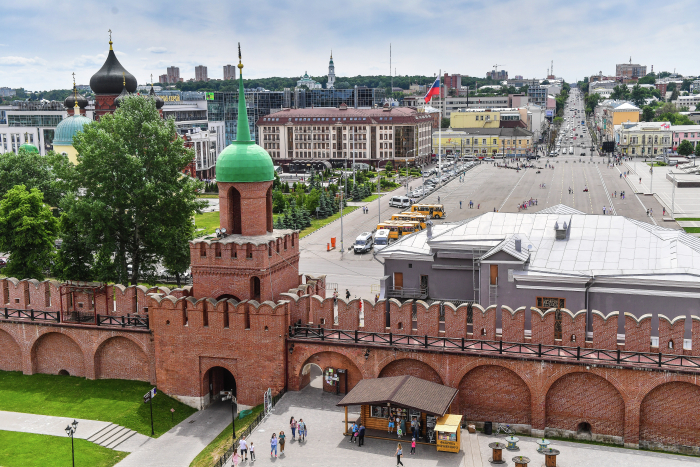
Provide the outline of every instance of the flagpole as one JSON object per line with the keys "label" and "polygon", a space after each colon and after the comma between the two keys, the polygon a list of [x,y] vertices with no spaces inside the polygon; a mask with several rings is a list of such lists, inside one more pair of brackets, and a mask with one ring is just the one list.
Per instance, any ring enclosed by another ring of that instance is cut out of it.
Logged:
{"label": "flagpole", "polygon": [[[439,149],[438,153],[439,169],[439,176],[440,184],[442,184],[442,176],[441,153],[441,137],[442,115],[442,105],[439,108]],[[441,70],[441,68],[439,73],[438,78],[440,80],[439,85],[439,91],[438,95],[441,100],[441,104],[445,104],[442,94]]]}

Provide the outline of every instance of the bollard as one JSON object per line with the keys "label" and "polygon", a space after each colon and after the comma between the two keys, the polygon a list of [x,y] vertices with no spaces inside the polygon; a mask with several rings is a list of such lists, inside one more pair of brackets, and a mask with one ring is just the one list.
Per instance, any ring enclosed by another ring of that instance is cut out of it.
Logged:
{"label": "bollard", "polygon": [[336,248],[336,237],[332,237],[331,240],[331,244],[332,248]]}
{"label": "bollard", "polygon": [[327,243],[327,251],[330,251],[330,243]]}

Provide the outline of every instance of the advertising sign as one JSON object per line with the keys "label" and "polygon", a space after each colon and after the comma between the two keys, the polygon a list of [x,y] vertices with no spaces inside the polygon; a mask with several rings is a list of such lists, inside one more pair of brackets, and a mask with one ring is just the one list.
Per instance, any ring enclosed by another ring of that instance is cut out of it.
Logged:
{"label": "advertising sign", "polygon": [[553,117],[554,115],[554,111],[552,110],[546,110],[546,117]]}

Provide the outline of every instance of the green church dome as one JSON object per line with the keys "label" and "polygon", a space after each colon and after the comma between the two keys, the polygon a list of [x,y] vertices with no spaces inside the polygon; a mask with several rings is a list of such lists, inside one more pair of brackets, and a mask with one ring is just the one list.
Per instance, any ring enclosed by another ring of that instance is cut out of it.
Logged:
{"label": "green church dome", "polygon": [[62,120],[57,126],[55,130],[53,144],[60,146],[73,146],[73,137],[78,131],[82,131],[84,125],[92,122],[92,120],[86,117],[79,115],[73,115]]}
{"label": "green church dome", "polygon": [[269,154],[251,139],[248,120],[242,76],[243,65],[239,63],[239,94],[237,128],[237,134],[236,141],[224,149],[217,159],[216,168],[216,182],[234,183],[239,182],[262,182],[274,180],[274,164]]}
{"label": "green church dome", "polygon": [[20,145],[20,149],[22,149],[22,148],[29,152],[34,153],[39,153],[39,149],[34,145],[27,143]]}

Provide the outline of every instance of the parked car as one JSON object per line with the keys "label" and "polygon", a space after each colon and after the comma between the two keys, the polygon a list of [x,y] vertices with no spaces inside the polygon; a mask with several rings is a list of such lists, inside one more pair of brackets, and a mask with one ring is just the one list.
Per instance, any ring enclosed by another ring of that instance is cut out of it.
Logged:
{"label": "parked car", "polygon": [[361,253],[365,253],[371,251],[374,244],[373,237],[371,232],[363,232],[357,237],[353,246],[353,250],[355,254]]}

